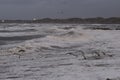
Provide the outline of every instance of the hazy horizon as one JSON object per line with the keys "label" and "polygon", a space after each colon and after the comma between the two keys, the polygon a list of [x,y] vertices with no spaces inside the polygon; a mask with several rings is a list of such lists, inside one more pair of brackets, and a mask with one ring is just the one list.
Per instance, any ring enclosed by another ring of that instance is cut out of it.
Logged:
{"label": "hazy horizon", "polygon": [[58,0],[60,1],[52,0],[0,0],[0,19],[31,19],[35,18],[39,19],[46,18],[73,18],[75,17],[79,18],[83,18],[100,17],[120,17],[120,9],[119,11],[120,4],[120,0],[88,0]]}

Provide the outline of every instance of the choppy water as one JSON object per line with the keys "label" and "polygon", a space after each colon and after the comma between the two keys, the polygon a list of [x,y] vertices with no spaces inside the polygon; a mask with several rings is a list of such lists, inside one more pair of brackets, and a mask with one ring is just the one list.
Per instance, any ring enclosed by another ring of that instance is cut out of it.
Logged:
{"label": "choppy water", "polygon": [[[0,24],[0,45],[3,45],[8,44],[12,42],[12,45],[15,41],[15,43],[18,42],[22,42],[26,40],[29,40],[37,38],[42,38],[47,36],[48,38],[52,37],[53,39],[53,37],[56,38],[56,37],[59,38],[57,37],[63,38],[61,37],[66,38],[70,39],[69,38],[69,37],[73,38],[74,37],[78,37],[76,36],[80,37],[78,36],[83,34],[77,32],[77,30],[81,29],[81,28],[89,30],[88,29],[98,30],[96,29],[101,30],[103,29],[108,30],[119,30],[120,26],[119,28],[120,25],[118,24],[112,25],[114,24],[108,25],[110,24],[98,25],[99,24],[94,25],[90,25],[86,24],[87,25],[81,24],[83,25],[75,24]],[[50,37],[48,37],[49,36],[50,34]]]}
{"label": "choppy water", "polygon": [[[119,24],[67,24],[0,24],[0,80],[78,80],[81,78],[87,80],[92,77],[99,80],[101,80],[106,77],[101,75],[107,71],[115,72],[115,73],[119,74],[118,70],[120,71],[118,68],[120,67],[119,63],[119,59],[117,65],[114,61],[111,65],[111,61],[105,61],[105,59],[111,60],[111,58],[114,54],[112,53],[119,54],[119,50],[120,46],[119,45],[120,38]],[[113,70],[114,65],[116,65],[117,70]],[[107,70],[106,67],[110,67]],[[103,71],[100,74],[99,71]],[[99,54],[94,54],[94,53],[98,53]],[[106,76],[110,76],[112,75],[108,75]],[[82,53],[83,51],[84,55]],[[84,57],[85,55],[86,59]],[[88,79],[85,78],[88,77]],[[93,67],[95,68],[90,68]],[[115,77],[117,76],[116,74]]]}

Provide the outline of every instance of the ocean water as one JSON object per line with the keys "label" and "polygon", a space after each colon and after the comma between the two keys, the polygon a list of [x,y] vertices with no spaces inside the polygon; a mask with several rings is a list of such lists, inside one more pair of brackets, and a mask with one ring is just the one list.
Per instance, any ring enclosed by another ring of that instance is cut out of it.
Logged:
{"label": "ocean water", "polygon": [[119,24],[20,24],[15,23],[11,24],[0,24],[0,46],[4,45],[8,45],[12,43],[13,44],[19,43],[27,41],[34,39],[41,38],[45,38],[58,39],[59,41],[62,40],[66,41],[67,39],[67,41],[71,40],[76,41],[78,40],[78,42],[80,38],[82,39],[83,37],[83,40],[86,36],[89,37],[89,35],[85,35],[80,32],[80,31],[87,30],[103,30],[101,29],[106,30],[119,30],[120,26]]}
{"label": "ocean water", "polygon": [[115,80],[119,80],[120,78],[119,73],[120,75],[120,53],[120,49],[119,51],[120,45],[120,24],[21,24],[14,23],[10,24],[0,24],[0,80],[105,80],[108,78]]}

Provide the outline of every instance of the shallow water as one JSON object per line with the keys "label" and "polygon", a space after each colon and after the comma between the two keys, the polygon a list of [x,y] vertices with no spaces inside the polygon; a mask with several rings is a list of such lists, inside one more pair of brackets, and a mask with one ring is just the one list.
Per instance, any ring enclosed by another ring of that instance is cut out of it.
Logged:
{"label": "shallow water", "polygon": [[[105,80],[108,78],[115,80],[119,80],[120,68],[120,49],[119,51],[120,45],[120,31],[115,29],[116,26],[120,26],[117,24],[114,25],[100,24],[51,24],[0,24],[0,76],[0,80]],[[109,30],[105,30],[99,29],[93,30],[93,27],[97,27],[96,28],[100,27],[104,28],[105,27],[110,28]]]}

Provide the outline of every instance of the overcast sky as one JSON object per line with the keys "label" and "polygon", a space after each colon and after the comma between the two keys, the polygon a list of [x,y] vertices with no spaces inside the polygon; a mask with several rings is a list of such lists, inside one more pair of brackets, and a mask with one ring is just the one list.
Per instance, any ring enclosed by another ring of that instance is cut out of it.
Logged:
{"label": "overcast sky", "polygon": [[48,18],[46,17],[53,18],[64,18],[81,17],[81,18],[88,17],[120,17],[120,0],[0,0],[0,19],[24,19],[41,18]]}

